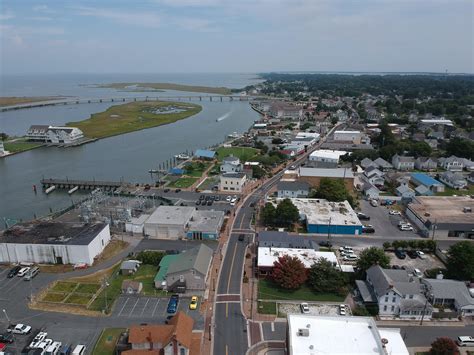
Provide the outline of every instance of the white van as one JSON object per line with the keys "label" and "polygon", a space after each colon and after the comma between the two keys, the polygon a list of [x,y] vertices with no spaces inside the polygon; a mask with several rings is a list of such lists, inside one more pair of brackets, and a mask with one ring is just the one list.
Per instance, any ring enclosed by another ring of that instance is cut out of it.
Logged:
{"label": "white van", "polygon": [[474,347],[474,337],[470,336],[459,336],[456,341],[459,346],[464,347],[462,346],[467,346]]}
{"label": "white van", "polygon": [[30,267],[24,267],[18,272],[17,276],[20,277],[26,276],[25,275],[30,269]]}
{"label": "white van", "polygon": [[31,281],[31,279],[35,277],[39,272],[39,267],[34,267],[28,271],[25,275],[24,280],[27,281]]}
{"label": "white van", "polygon": [[86,346],[84,345],[77,345],[74,349],[72,353],[72,355],[81,355],[85,354],[86,348]]}

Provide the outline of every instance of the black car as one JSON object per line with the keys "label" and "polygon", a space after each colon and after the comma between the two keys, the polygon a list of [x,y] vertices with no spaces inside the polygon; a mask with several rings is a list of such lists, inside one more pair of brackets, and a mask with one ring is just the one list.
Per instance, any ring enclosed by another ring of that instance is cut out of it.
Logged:
{"label": "black car", "polygon": [[0,343],[13,343],[14,341],[14,337],[12,333],[7,333],[0,334]]}
{"label": "black car", "polygon": [[214,199],[215,201],[219,201],[220,199],[220,197],[219,196],[215,196]]}
{"label": "black car", "polygon": [[200,205],[201,204],[201,200],[197,200],[195,203],[196,205]]}
{"label": "black car", "polygon": [[205,196],[204,195],[200,195],[199,200],[204,200],[205,198]]}
{"label": "black car", "polygon": [[398,265],[392,265],[392,269],[397,270],[403,269]]}
{"label": "black car", "polygon": [[8,278],[12,278],[16,275],[17,275],[19,271],[20,271],[22,267],[20,266],[16,266],[12,268],[9,272],[7,276]]}
{"label": "black car", "polygon": [[406,258],[406,254],[404,250],[400,249],[398,249],[395,251],[395,255],[400,259],[404,259]]}
{"label": "black car", "polygon": [[405,253],[412,259],[416,259],[418,256],[415,250],[410,250]]}
{"label": "black car", "polygon": [[175,188],[175,193],[178,193],[182,191],[180,190],[182,189],[178,188],[176,190]]}
{"label": "black car", "polygon": [[370,216],[368,216],[365,214],[360,212],[358,213],[357,214],[358,218],[361,220],[370,220]]}
{"label": "black car", "polygon": [[205,201],[208,201],[212,198],[208,195],[206,196],[205,197]]}
{"label": "black car", "polygon": [[362,232],[367,234],[371,233],[375,233],[375,229],[372,227],[367,227],[363,226],[362,231]]}
{"label": "black car", "polygon": [[164,193],[168,193],[170,190],[171,189],[168,188],[164,189]]}
{"label": "black car", "polygon": [[238,238],[239,241],[244,241],[245,237],[245,234],[240,234]]}
{"label": "black car", "polygon": [[332,247],[332,243],[328,241],[322,241],[318,243],[319,245],[320,246],[330,248]]}
{"label": "black car", "polygon": [[207,205],[210,206],[213,204],[213,200],[212,199],[208,201],[207,200]]}

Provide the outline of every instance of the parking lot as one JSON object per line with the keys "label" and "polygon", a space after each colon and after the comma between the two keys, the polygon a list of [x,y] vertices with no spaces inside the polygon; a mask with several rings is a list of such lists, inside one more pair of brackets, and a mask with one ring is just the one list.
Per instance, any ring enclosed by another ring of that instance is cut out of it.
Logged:
{"label": "parking lot", "polygon": [[389,252],[385,253],[390,257],[390,265],[397,265],[401,267],[405,267],[408,271],[412,271],[415,269],[419,269],[423,274],[426,270],[436,268],[444,268],[444,264],[435,256],[430,254],[425,254],[425,259],[420,259],[419,257],[415,258],[411,258],[407,255],[405,259],[400,259],[396,256],[394,252]]}
{"label": "parking lot", "polygon": [[[140,321],[144,320],[156,322],[159,324],[164,322],[169,315],[167,312],[168,298],[129,296],[121,296],[116,302],[111,317],[139,319]],[[187,314],[193,318],[195,322],[195,329],[203,329],[204,325],[204,321],[202,316],[199,312],[200,303],[197,310],[190,310],[189,308],[190,298],[184,298],[180,297],[178,308],[178,311],[181,311]]]}
{"label": "parking lot", "polygon": [[402,231],[397,227],[400,220],[408,221],[404,216],[390,215],[389,212],[394,207],[390,206],[380,206],[374,207],[370,205],[369,201],[364,200],[360,200],[360,204],[361,212],[371,217],[369,221],[360,221],[364,224],[369,224],[373,226],[375,230],[374,235],[390,237],[394,239],[398,238],[402,239],[420,237],[416,233],[416,231]]}
{"label": "parking lot", "polygon": [[[313,304],[308,301],[309,311],[309,315],[331,316],[335,316],[340,315],[339,310],[339,304]],[[292,314],[301,314],[300,304],[292,303],[278,303],[278,313],[283,315]],[[350,307],[346,305],[346,315],[351,315]]]}

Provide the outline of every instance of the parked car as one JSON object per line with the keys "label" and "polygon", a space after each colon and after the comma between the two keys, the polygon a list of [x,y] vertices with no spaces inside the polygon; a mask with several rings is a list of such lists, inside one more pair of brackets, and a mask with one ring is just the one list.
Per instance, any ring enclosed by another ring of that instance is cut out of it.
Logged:
{"label": "parked car", "polygon": [[207,202],[207,206],[211,206],[213,204],[213,200],[212,199],[208,201]]}
{"label": "parked car", "polygon": [[369,225],[364,225],[362,228],[362,233],[366,233],[367,234],[371,233],[375,233],[375,228],[374,230],[373,226]]}
{"label": "parked car", "polygon": [[400,217],[401,213],[401,212],[397,210],[390,210],[389,213],[391,215],[399,215]]}
{"label": "parked car", "polygon": [[45,355],[57,355],[61,347],[62,343],[58,341],[55,341],[47,348],[46,349]]}
{"label": "parked car", "polygon": [[205,196],[204,195],[200,195],[199,200],[204,200],[205,198]]}
{"label": "parked car", "polygon": [[168,303],[167,309],[167,313],[173,314],[177,312],[177,310],[179,302],[179,296],[177,295],[172,295]]}
{"label": "parked car", "polygon": [[225,200],[227,201],[225,202],[231,202],[232,198],[231,196],[227,196]]}
{"label": "parked car", "polygon": [[4,334],[0,334],[0,342],[5,343],[13,343],[14,341],[14,337],[12,333],[2,333]]}
{"label": "parked car", "polygon": [[220,197],[218,195],[214,197],[215,202],[216,201],[220,201]]}
{"label": "parked car", "polygon": [[72,351],[72,345],[68,344],[64,344],[60,349],[59,353],[57,354],[62,355],[70,355]]}
{"label": "parked car", "polygon": [[328,241],[322,241],[318,243],[319,245],[320,246],[330,248],[332,247],[332,243]]}
{"label": "parked car", "polygon": [[425,259],[427,258],[425,253],[422,251],[416,251],[417,256],[421,259]]}
{"label": "parked car", "polygon": [[410,225],[405,224],[400,226],[399,225],[399,229],[402,231],[412,231],[414,230],[412,226]]}
{"label": "parked car", "polygon": [[378,206],[378,204],[377,200],[374,199],[370,201],[371,206],[376,207]]}
{"label": "parked car", "polygon": [[17,276],[18,272],[23,268],[20,266],[16,266],[12,268],[9,272],[7,276],[9,278],[13,278],[16,274]]}
{"label": "parked car", "polygon": [[238,239],[240,241],[244,241],[245,237],[245,234],[239,234]]}
{"label": "parked car", "polygon": [[86,354],[86,346],[84,345],[78,344],[74,349],[72,353],[72,355],[81,355]]}
{"label": "parked car", "polygon": [[360,220],[370,220],[370,216],[367,215],[361,212],[358,212],[357,215]]}
{"label": "parked car", "polygon": [[308,303],[301,303],[300,306],[301,312],[304,314],[309,314],[310,312],[310,311]]}
{"label": "parked car", "polygon": [[182,189],[178,188],[176,190],[175,188],[175,193],[178,193],[182,191],[180,190]]}
{"label": "parked car", "polygon": [[348,251],[353,252],[353,248],[349,246],[341,246],[339,249],[340,252],[344,251]]}
{"label": "parked car", "polygon": [[28,271],[24,277],[24,281],[30,281],[38,274],[40,270],[39,267],[34,267]]}
{"label": "parked car", "polygon": [[198,305],[198,297],[196,296],[192,296],[191,301],[189,305],[189,309],[192,310],[196,310]]}
{"label": "parked car", "polygon": [[36,335],[33,339],[29,345],[30,348],[35,348],[42,342],[46,339],[48,333],[46,332],[41,332],[40,330],[40,332],[36,334]]}
{"label": "parked car", "polygon": [[457,344],[462,347],[467,346],[474,346],[474,337],[472,336],[459,336],[456,341]]}
{"label": "parked car", "polygon": [[339,313],[341,316],[345,316],[347,314],[346,311],[346,305],[342,304],[340,305],[339,306]]}
{"label": "parked car", "polygon": [[356,261],[358,258],[358,256],[354,254],[348,254],[350,255],[345,255],[343,258],[344,261]]}
{"label": "parked car", "polygon": [[413,275],[417,277],[422,277],[423,275],[423,274],[420,269],[415,268],[413,272]]}
{"label": "parked car", "polygon": [[170,189],[169,188],[165,188],[164,191],[164,193],[166,193],[170,192]]}
{"label": "parked car", "polygon": [[400,249],[398,249],[395,251],[395,255],[400,259],[404,259],[406,258],[406,254],[404,250]]}
{"label": "parked car", "polygon": [[410,250],[405,253],[412,259],[416,259],[418,256],[416,251],[414,250]]}
{"label": "parked car", "polygon": [[26,273],[30,270],[30,267],[23,267],[17,274],[18,277],[24,277]]}
{"label": "parked car", "polygon": [[201,200],[198,200],[194,203],[197,205],[201,205]]}
{"label": "parked car", "polygon": [[10,332],[14,334],[18,334],[23,335],[28,334],[30,333],[32,328],[30,326],[23,324],[15,324],[17,325],[12,325],[7,328],[7,332]]}
{"label": "parked car", "polygon": [[392,265],[392,269],[397,270],[403,269],[398,265]]}

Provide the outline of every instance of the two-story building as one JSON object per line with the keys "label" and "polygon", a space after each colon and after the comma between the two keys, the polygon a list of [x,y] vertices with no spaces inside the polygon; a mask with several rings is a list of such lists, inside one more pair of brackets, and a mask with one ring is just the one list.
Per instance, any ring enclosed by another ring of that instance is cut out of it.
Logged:
{"label": "two-story building", "polygon": [[225,157],[222,161],[220,168],[220,172],[223,173],[234,173],[241,172],[242,170],[242,164],[240,163],[240,159],[231,155],[232,156]]}
{"label": "two-story building", "polygon": [[459,158],[455,156],[451,156],[447,158],[440,158],[439,160],[439,164],[443,169],[454,172],[460,172],[463,170],[464,166],[464,162],[462,158]]}
{"label": "two-story building", "polygon": [[466,187],[467,185],[467,181],[462,174],[453,172],[451,171],[447,171],[443,173],[442,173],[440,177],[441,182],[442,182],[448,186],[455,189],[462,189]]}
{"label": "two-story building", "polygon": [[433,171],[437,169],[438,164],[437,159],[432,158],[428,157],[417,157],[415,161],[415,165],[414,165],[417,170],[428,171]]}
{"label": "two-story building", "polygon": [[402,170],[404,171],[413,170],[414,168],[415,161],[413,157],[407,156],[401,156],[397,154],[395,154],[392,158],[392,164],[396,170]]}
{"label": "two-story building", "polygon": [[423,288],[419,278],[408,274],[407,270],[402,270],[384,269],[378,265],[374,265],[366,271],[366,280],[356,280],[356,284],[361,297],[366,304],[374,304],[378,305],[380,317],[389,318],[412,319],[421,319],[421,317],[427,320],[431,319],[433,308],[429,303],[423,293]]}
{"label": "two-story building", "polygon": [[240,172],[238,173],[227,173],[221,174],[220,179],[219,186],[219,190],[225,192],[232,192],[241,193],[245,184],[247,180],[247,174]]}

